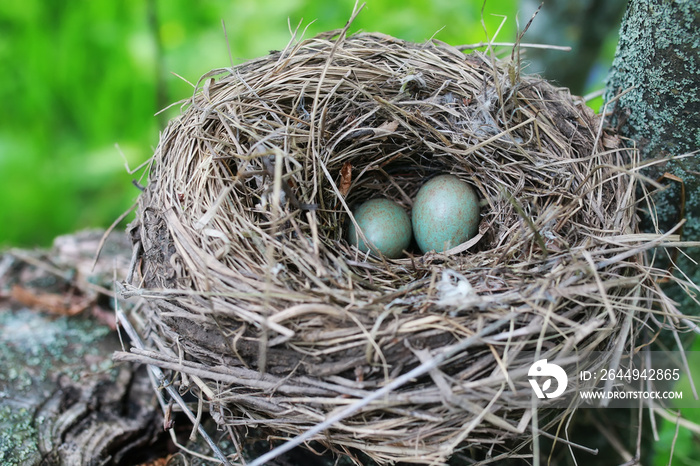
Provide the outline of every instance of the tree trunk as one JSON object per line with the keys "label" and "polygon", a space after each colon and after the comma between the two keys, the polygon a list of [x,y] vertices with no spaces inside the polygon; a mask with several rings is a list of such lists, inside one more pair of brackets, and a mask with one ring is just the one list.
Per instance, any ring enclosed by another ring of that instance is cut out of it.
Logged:
{"label": "tree trunk", "polygon": [[[678,157],[700,149],[700,3],[695,0],[631,0],[622,21],[619,43],[607,83],[606,100],[608,104],[607,112],[612,111],[612,121],[622,136],[630,138],[630,144],[638,147],[644,160],[663,160],[645,170],[644,174],[653,179],[659,179],[666,189],[655,194],[650,208],[656,211],[658,222],[656,226],[650,220],[652,216],[646,215],[646,228],[650,231],[668,231],[684,218],[686,222],[680,231],[684,240],[700,241],[700,176],[697,154],[682,158]],[[700,283],[700,267],[687,256],[699,258],[698,248],[687,248],[677,257],[678,270],[683,271],[695,284]],[[700,315],[700,307],[679,286],[669,285],[665,291],[676,301],[682,313]],[[650,462],[655,443],[651,435],[651,426],[645,424],[642,434],[642,464]],[[667,257],[674,257],[674,251],[657,251],[661,264],[667,265]],[[623,413],[618,421],[610,424],[625,425]]]}
{"label": "tree trunk", "polygon": [[[638,146],[644,159],[669,159],[648,169],[644,174],[657,179],[668,173],[677,178],[665,176],[661,181],[668,188],[654,197],[661,231],[671,229],[683,217],[686,221],[682,231],[683,240],[700,241],[700,171],[698,154],[682,158],[672,158],[700,150],[700,2],[693,0],[631,0],[621,26],[619,44],[608,80],[606,100],[611,103],[616,95],[623,94],[612,104],[613,122],[624,136],[631,138]],[[678,261],[680,269],[700,284],[700,268],[681,254]],[[700,308],[685,293],[677,293],[673,296],[681,301],[680,309],[687,314],[700,314]],[[698,247],[683,251],[696,258],[700,257]]]}

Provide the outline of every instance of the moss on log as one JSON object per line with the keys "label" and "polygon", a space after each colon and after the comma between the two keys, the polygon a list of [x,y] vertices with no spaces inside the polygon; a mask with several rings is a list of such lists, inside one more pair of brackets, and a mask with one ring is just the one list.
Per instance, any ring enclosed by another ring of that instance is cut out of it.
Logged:
{"label": "moss on log", "polygon": [[129,365],[114,365],[111,354],[122,346],[114,330],[108,290],[115,269],[128,263],[129,246],[123,235],[107,244],[102,260],[92,269],[92,260],[103,232],[84,232],[57,238],[51,251],[11,250],[0,254],[0,465],[65,464],[120,464],[128,455],[130,460],[158,435],[159,419],[150,382],[144,370],[136,371]]}

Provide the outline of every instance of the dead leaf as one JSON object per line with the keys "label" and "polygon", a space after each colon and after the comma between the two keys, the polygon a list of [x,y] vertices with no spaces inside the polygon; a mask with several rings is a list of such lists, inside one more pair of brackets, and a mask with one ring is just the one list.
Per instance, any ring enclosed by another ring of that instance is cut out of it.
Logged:
{"label": "dead leaf", "polygon": [[171,463],[171,461],[174,457],[174,455],[170,454],[167,457],[155,459],[144,463],[141,463],[137,466],[166,466]]}
{"label": "dead leaf", "polygon": [[11,299],[25,306],[32,308],[36,308],[53,314],[65,316],[71,316],[79,314],[87,308],[92,300],[88,298],[61,294],[35,292],[19,285],[13,285],[10,295]]}
{"label": "dead leaf", "polygon": [[607,149],[615,149],[619,147],[620,147],[620,138],[617,136],[604,133],[602,139],[602,143],[604,148]]}
{"label": "dead leaf", "polygon": [[385,122],[375,129],[375,135],[388,135],[395,132],[397,130],[399,123],[395,120],[389,122]]}
{"label": "dead leaf", "polygon": [[349,192],[352,180],[352,164],[349,162],[345,162],[342,167],[340,172],[341,176],[340,186],[339,189],[342,196],[345,197],[347,194]]}

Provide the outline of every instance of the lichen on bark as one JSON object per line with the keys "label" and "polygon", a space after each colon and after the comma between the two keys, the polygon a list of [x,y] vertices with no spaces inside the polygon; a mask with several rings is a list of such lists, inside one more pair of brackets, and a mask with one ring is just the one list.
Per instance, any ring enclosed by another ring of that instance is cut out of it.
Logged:
{"label": "lichen on bark", "polygon": [[653,156],[664,153],[678,155],[697,150],[700,145],[700,20],[700,5],[697,1],[635,0],[630,3],[622,24],[619,43],[608,82],[607,100],[628,89],[632,89],[619,99],[616,115],[622,130],[639,141],[645,156]]}
{"label": "lichen on bark", "polygon": [[[613,110],[612,123],[624,135],[635,141],[644,159],[669,158],[666,162],[654,165],[645,174],[653,178],[669,173],[679,178],[685,186],[685,199],[680,199],[680,183],[669,178],[663,180],[669,188],[655,196],[655,208],[662,230],[668,230],[684,216],[683,239],[700,242],[700,155],[696,154],[681,158],[700,149],[700,3],[696,0],[631,0],[622,22],[619,44],[607,84],[606,99]],[[681,257],[680,266],[694,278],[695,283],[700,283],[700,267]],[[685,295],[680,307],[686,312],[699,313],[700,309]],[[684,251],[691,256],[698,257],[698,247]],[[685,212],[681,215],[681,205]]]}

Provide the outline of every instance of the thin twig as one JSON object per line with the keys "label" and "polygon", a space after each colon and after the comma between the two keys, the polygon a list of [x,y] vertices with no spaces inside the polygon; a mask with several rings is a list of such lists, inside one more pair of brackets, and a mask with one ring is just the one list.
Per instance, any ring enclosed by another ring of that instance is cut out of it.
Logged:
{"label": "thin twig", "polygon": [[511,320],[518,314],[512,313],[504,318],[492,323],[476,334],[463,340],[457,344],[445,349],[439,354],[408,372],[398,377],[382,388],[349,406],[293,439],[288,441],[256,459],[248,466],[263,466],[267,462],[313,438],[317,434],[331,427],[335,424],[357,412],[370,403],[390,393],[410,381],[440,366],[444,361],[476,344],[481,342],[481,339]]}
{"label": "thin twig", "polygon": [[[165,388],[171,397],[180,407],[194,425],[197,425],[197,429],[199,433],[212,450],[221,463],[227,466],[231,466],[231,464],[208,434],[202,425],[198,423],[196,418],[173,385],[168,383],[165,376],[159,367],[152,365],[148,365],[149,370],[157,380],[159,385]],[[118,324],[124,329],[134,345],[140,349],[145,349],[144,345],[139,336],[121,309],[117,308],[115,311]]]}

